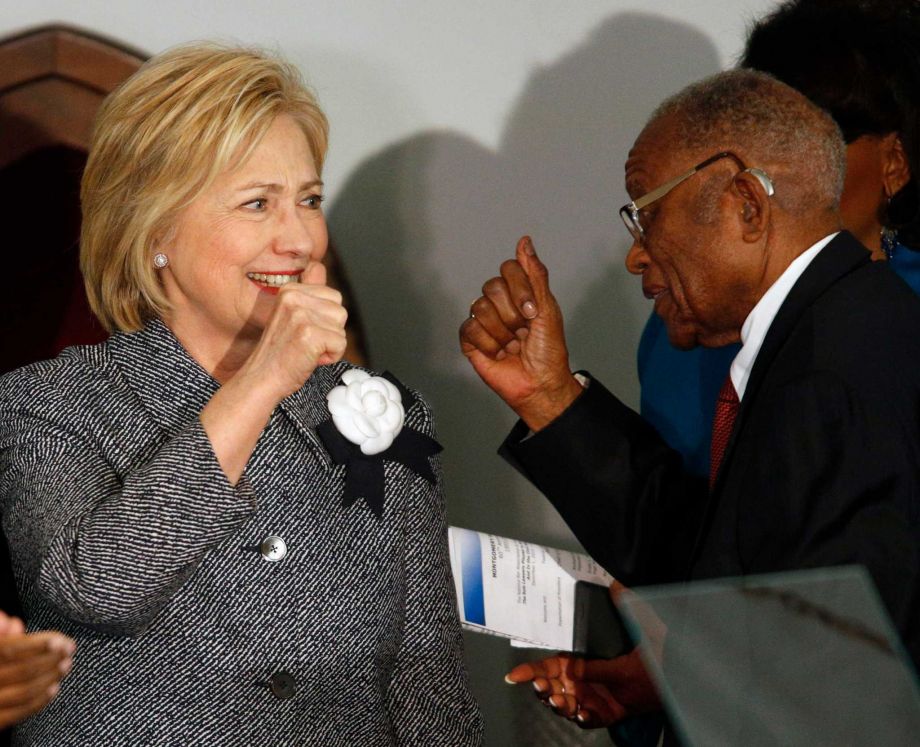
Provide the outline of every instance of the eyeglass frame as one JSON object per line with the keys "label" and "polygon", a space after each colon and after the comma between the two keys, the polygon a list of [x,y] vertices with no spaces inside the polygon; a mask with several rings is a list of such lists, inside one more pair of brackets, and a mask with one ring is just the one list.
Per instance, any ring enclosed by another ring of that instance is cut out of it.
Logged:
{"label": "eyeglass frame", "polygon": [[743,173],[750,173],[760,182],[768,197],[773,197],[775,189],[771,178],[762,170],[756,167],[747,167],[739,157],[730,151],[721,151],[651,191],[634,200],[620,208],[619,214],[630,234],[637,243],[643,244],[645,240],[645,232],[639,220],[639,211],[665,196],[680,184],[701,170],[715,162],[724,158],[731,158]]}

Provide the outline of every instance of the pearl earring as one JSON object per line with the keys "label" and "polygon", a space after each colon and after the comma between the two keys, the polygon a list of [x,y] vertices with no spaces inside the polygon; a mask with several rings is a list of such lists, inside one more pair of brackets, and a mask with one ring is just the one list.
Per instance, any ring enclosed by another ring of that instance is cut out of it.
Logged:
{"label": "pearl earring", "polygon": [[165,254],[161,253],[156,253],[153,258],[153,263],[157,269],[163,269],[168,266],[169,262],[168,258]]}

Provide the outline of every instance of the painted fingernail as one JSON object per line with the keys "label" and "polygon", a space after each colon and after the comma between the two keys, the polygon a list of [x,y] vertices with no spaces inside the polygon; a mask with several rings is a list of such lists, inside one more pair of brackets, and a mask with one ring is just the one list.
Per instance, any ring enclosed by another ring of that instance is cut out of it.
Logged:
{"label": "painted fingernail", "polygon": [[530,236],[525,238],[524,250],[527,255],[531,256],[535,256],[535,251]]}
{"label": "painted fingernail", "polygon": [[504,680],[507,684],[512,685],[518,684],[511,679],[510,680],[510,675],[505,675]]}
{"label": "painted fingernail", "polygon": [[577,714],[577,720],[582,723],[587,722],[587,718],[582,711]]}
{"label": "painted fingernail", "polygon": [[532,684],[535,691],[539,693],[543,693],[547,690],[547,686],[534,680]]}
{"label": "painted fingernail", "polygon": [[528,300],[523,303],[522,307],[522,311],[526,319],[532,319],[536,317],[538,313],[537,307],[533,301]]}

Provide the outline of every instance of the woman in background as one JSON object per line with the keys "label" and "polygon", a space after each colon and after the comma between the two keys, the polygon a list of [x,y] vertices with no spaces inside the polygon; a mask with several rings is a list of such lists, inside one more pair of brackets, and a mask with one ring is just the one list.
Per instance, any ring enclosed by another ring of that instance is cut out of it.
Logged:
{"label": "woman in background", "polygon": [[481,740],[480,716],[467,686],[446,545],[446,530],[431,416],[427,405],[392,379],[377,378],[344,363],[346,313],[321,264],[327,245],[320,176],[327,143],[327,120],[291,65],[250,50],[195,44],[153,58],[105,101],[99,115],[82,184],[81,264],[93,310],[113,335],[102,345],[67,349],[56,358],[19,369],[0,380],[0,504],[20,593],[31,628],[59,628],[79,642],[78,660],[55,702],[17,729],[15,744],[145,744],[477,745]]}

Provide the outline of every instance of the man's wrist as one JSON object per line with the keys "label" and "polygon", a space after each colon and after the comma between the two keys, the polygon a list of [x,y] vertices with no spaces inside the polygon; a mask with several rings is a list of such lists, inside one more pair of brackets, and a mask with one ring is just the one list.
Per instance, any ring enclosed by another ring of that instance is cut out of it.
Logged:
{"label": "man's wrist", "polygon": [[540,390],[536,392],[516,409],[517,414],[528,426],[532,432],[538,432],[555,420],[572,405],[572,404],[583,392],[588,383],[582,384],[575,374],[570,374],[559,386]]}

